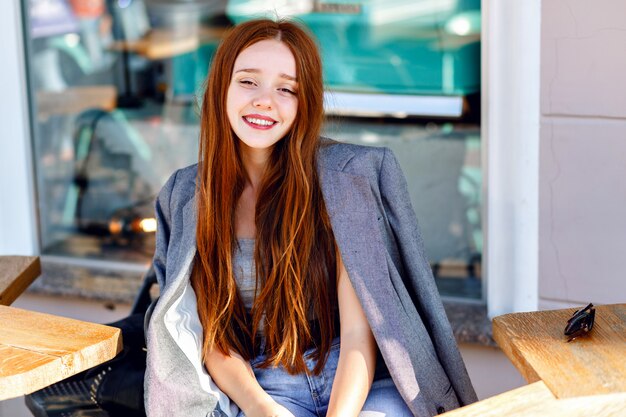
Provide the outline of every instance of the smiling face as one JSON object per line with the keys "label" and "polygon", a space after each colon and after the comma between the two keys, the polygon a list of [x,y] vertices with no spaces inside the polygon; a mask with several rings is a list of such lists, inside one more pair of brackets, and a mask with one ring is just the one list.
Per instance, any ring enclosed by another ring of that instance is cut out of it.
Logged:
{"label": "smiling face", "polygon": [[294,56],[285,44],[276,40],[262,40],[244,49],[235,60],[233,71],[227,94],[226,110],[230,124],[236,135],[244,144],[244,152],[252,149],[269,151],[275,143],[284,137],[292,126],[297,114],[298,102],[297,97],[296,66]]}

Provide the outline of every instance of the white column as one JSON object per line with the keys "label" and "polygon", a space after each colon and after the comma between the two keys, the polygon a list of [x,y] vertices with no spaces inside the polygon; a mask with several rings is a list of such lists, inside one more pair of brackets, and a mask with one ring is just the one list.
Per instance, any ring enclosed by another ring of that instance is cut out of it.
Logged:
{"label": "white column", "polygon": [[35,186],[32,158],[32,152],[25,61],[22,14],[20,0],[2,0],[0,6],[0,69],[0,254],[12,254],[31,255],[39,253],[37,232]]}
{"label": "white column", "polygon": [[486,277],[486,297],[490,317],[509,312],[536,310],[538,303],[538,211],[540,80],[540,34],[541,0],[484,0],[482,4],[483,12],[483,118],[482,123],[483,139],[483,159],[486,168],[484,185],[485,217],[484,221],[485,245],[484,261]]}

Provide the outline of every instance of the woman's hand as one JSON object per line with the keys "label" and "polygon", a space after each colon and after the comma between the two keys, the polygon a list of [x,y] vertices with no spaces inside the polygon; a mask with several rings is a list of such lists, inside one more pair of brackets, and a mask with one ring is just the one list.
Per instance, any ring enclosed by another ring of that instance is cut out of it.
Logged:
{"label": "woman's hand", "polygon": [[262,404],[247,412],[245,414],[246,417],[295,417],[290,411],[283,406],[279,404],[272,399],[270,399]]}
{"label": "woman's hand", "polygon": [[263,390],[257,381],[250,363],[232,350],[228,356],[216,349],[212,349],[205,359],[206,368],[220,389],[241,409],[244,417],[295,417],[287,409],[277,404],[273,398]]}

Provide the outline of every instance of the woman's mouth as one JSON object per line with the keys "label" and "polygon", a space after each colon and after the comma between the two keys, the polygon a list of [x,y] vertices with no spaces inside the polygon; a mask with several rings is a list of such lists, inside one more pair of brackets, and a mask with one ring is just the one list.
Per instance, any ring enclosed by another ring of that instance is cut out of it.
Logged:
{"label": "woman's mouth", "polygon": [[251,127],[257,129],[265,130],[270,129],[278,122],[266,116],[254,115],[246,115],[248,116],[243,116],[243,120]]}

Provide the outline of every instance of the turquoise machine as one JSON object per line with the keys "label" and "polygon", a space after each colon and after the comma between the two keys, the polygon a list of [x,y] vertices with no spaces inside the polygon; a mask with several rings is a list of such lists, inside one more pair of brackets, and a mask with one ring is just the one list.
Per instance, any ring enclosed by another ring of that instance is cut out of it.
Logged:
{"label": "turquoise machine", "polygon": [[333,1],[315,0],[274,1],[269,0],[230,0],[227,5],[226,14],[235,24],[261,15],[272,18],[279,16],[296,17],[307,25],[319,39],[325,71],[327,113],[352,115],[405,117],[410,115],[453,118],[461,117],[467,109],[467,96],[477,96],[480,90],[480,0],[337,0]]}

